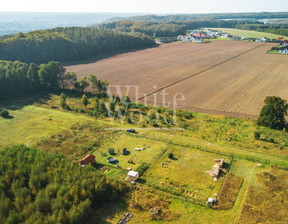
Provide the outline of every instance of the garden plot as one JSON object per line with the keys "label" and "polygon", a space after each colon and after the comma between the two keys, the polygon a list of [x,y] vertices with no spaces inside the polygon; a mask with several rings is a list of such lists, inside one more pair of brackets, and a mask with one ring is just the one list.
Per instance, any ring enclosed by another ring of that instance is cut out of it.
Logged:
{"label": "garden plot", "polygon": [[[147,182],[148,185],[173,194],[179,196],[183,197],[198,204],[205,204],[205,203],[209,197],[215,197],[219,190],[225,173],[230,161],[230,158],[216,154],[193,149],[171,146],[159,160],[149,168],[143,177]],[[213,165],[218,164],[213,160],[221,158],[225,159],[225,163],[217,182],[213,181],[213,177],[208,174],[207,171],[212,170]],[[172,159],[168,157],[171,152],[173,154]]]}
{"label": "garden plot", "polygon": [[[94,152],[94,154],[98,163],[107,164],[107,158],[114,157],[118,160],[110,165],[117,165],[124,169],[130,168],[133,170],[135,170],[143,163],[151,164],[157,158],[160,153],[168,147],[165,143],[158,141],[151,140],[143,138],[137,137],[137,135],[130,135],[124,134],[115,138],[104,145],[99,149]],[[129,155],[123,155],[123,149],[126,148]],[[114,149],[114,154],[111,155],[108,151],[110,149]],[[129,163],[128,161],[132,162],[134,163]]]}

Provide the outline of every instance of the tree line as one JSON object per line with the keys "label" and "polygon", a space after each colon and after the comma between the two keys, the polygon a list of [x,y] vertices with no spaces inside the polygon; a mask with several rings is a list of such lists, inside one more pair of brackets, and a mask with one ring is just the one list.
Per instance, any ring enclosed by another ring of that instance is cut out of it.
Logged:
{"label": "tree line", "polygon": [[90,165],[83,168],[77,164],[67,161],[63,155],[47,153],[21,145],[0,149],[0,223],[12,224],[24,223],[85,223],[91,214],[92,209],[96,209],[110,202],[118,200],[127,191],[127,187],[124,182],[109,178],[95,170],[93,166]]}
{"label": "tree line", "polygon": [[67,61],[84,59],[96,55],[123,49],[131,49],[135,48],[152,46],[156,43],[152,39],[143,34],[129,33],[122,33],[115,30],[101,30],[90,27],[70,27],[68,28],[58,28],[41,31],[34,31],[26,34],[20,33],[12,37],[1,40],[0,38],[0,57],[2,60],[15,61],[19,61],[27,63],[46,63],[50,61]]}
{"label": "tree line", "polygon": [[202,27],[228,28],[235,28],[242,24],[250,24],[250,22],[239,21],[209,20],[197,20],[195,21],[174,21],[158,22],[136,21],[119,21],[101,24],[97,25],[96,28],[105,30],[110,29],[123,32],[134,32],[143,33],[150,36],[162,37],[166,37],[177,36],[186,33],[187,30],[191,30],[198,29]]}
{"label": "tree line", "polygon": [[255,13],[217,13],[195,14],[183,14],[167,15],[163,16],[157,15],[153,15],[135,16],[127,18],[115,18],[108,20],[109,22],[122,21],[128,20],[131,21],[136,21],[157,22],[183,21],[209,20],[226,19],[244,19],[251,20],[251,18],[256,19],[281,18],[288,18],[288,13],[286,12],[257,12]]}
{"label": "tree line", "polygon": [[261,32],[265,32],[275,34],[277,35],[288,36],[288,24],[240,24],[235,28],[246,30],[251,30]]}
{"label": "tree line", "polygon": [[46,64],[42,64],[39,66],[34,63],[27,64],[17,61],[13,62],[9,61],[0,61],[0,99],[8,98],[27,94],[44,90],[51,91],[62,89],[73,89],[78,92],[82,92],[91,85],[93,93],[101,94],[105,94],[106,91],[109,84],[107,81],[98,79],[95,75],[91,74],[87,77],[83,77],[78,79],[74,72],[66,72],[65,68],[58,62],[51,61]]}

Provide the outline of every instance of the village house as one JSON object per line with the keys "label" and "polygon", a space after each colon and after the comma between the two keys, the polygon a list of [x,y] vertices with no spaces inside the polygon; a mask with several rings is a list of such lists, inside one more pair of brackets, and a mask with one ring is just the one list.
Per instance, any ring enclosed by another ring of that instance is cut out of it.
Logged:
{"label": "village house", "polygon": [[282,54],[288,54],[288,47],[282,47],[281,49],[280,47],[279,53]]}
{"label": "village house", "polygon": [[248,40],[249,38],[246,36],[244,36],[240,39],[244,40]]}
{"label": "village house", "polygon": [[222,36],[222,31],[215,30],[209,29],[208,28],[207,35],[211,37],[215,37]]}
{"label": "village house", "polygon": [[229,33],[223,33],[221,37],[223,38],[227,38],[231,36],[230,35]]}
{"label": "village house", "polygon": [[263,42],[267,42],[268,40],[268,38],[264,37],[260,40]]}
{"label": "village house", "polygon": [[287,47],[288,45],[288,41],[283,41],[282,43],[282,47]]}
{"label": "village house", "polygon": [[255,42],[262,42],[261,39],[255,39]]}
{"label": "village house", "polygon": [[232,36],[231,39],[232,40],[236,41],[240,39],[238,36]]}

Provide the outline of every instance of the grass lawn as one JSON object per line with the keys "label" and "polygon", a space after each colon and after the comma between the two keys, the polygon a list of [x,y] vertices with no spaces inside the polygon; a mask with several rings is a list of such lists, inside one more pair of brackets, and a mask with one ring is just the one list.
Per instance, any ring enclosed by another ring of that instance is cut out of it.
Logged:
{"label": "grass lawn", "polygon": [[[249,38],[256,38],[260,39],[264,37],[271,39],[278,39],[276,38],[282,35],[280,35],[272,34],[263,32],[259,32],[255,31],[244,30],[228,28],[204,28],[205,32],[206,31],[209,29],[213,29],[220,30],[224,32],[230,33],[231,35],[243,37],[241,36],[247,36]],[[287,36],[286,39],[288,38]]]}
{"label": "grass lawn", "polygon": [[58,110],[50,109],[46,109],[38,107],[32,106],[26,106],[21,109],[17,110],[10,110],[9,112],[12,117],[13,118],[7,119],[0,118],[0,148],[7,145],[18,144],[25,144],[29,146],[34,146],[42,139],[58,133],[66,129],[74,124],[78,122],[82,123],[87,121],[92,122],[95,120],[91,118],[80,114],[75,114],[63,112]]}
{"label": "grass lawn", "polygon": [[[167,144],[157,141],[144,139],[136,136],[138,135],[132,135],[124,134],[118,136],[102,146],[94,152],[94,154],[98,163],[107,164],[107,158],[113,156],[108,153],[108,148],[113,148],[115,152],[114,158],[115,156],[119,162],[118,165],[124,169],[129,167],[135,170],[144,162],[148,164],[152,163],[157,157],[161,152],[167,148]],[[130,155],[123,155],[122,152],[123,148],[127,149]],[[128,163],[128,162],[132,157],[134,164]],[[144,150],[137,151],[135,148],[144,148]],[[106,153],[108,156],[102,156],[102,153]]]}
{"label": "grass lawn", "polygon": [[[214,159],[224,158],[223,157],[214,153],[202,152],[204,151],[171,146],[167,152],[147,171],[143,178],[147,181],[148,185],[152,186],[171,193],[182,196],[188,199],[192,199],[192,200],[204,205],[208,198],[209,197],[213,197],[213,193],[217,194],[220,188],[221,183],[223,179],[222,176],[217,182],[213,182],[213,178],[207,174],[207,171],[211,170],[213,165],[215,164]],[[175,159],[168,159],[168,153],[172,153],[175,157]],[[229,157],[224,157],[227,163],[231,162]],[[165,163],[162,167],[161,163]]]}

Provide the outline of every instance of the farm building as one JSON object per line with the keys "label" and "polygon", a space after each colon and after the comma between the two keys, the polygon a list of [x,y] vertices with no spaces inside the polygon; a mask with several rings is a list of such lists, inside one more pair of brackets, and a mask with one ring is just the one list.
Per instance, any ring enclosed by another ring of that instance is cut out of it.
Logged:
{"label": "farm building", "polygon": [[285,49],[284,47],[280,49],[279,52],[281,54],[288,54],[288,48],[286,47]]}
{"label": "farm building", "polygon": [[236,41],[240,39],[238,36],[232,36],[231,39],[232,40]]}
{"label": "farm building", "polygon": [[268,38],[264,37],[260,40],[263,42],[267,42],[268,40]]}
{"label": "farm building", "polygon": [[133,170],[129,171],[127,175],[126,180],[130,181],[133,185],[135,182],[139,177],[139,173],[136,171],[131,171]]}
{"label": "farm building", "polygon": [[84,157],[84,158],[80,160],[80,164],[83,165],[88,165],[90,163],[95,163],[96,162],[95,158],[96,158],[94,155],[90,154]]}
{"label": "farm building", "polygon": [[195,38],[194,41],[196,43],[203,43],[203,38]]}
{"label": "farm building", "polygon": [[288,45],[288,41],[284,41],[282,44],[283,47],[287,47]]}
{"label": "farm building", "polygon": [[221,37],[223,38],[227,38],[231,36],[230,35],[229,33],[223,33]]}

